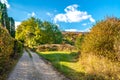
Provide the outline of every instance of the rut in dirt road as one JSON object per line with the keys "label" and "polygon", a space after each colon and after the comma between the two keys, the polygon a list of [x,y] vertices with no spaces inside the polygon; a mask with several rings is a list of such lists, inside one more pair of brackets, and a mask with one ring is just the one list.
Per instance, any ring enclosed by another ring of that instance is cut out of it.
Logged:
{"label": "rut in dirt road", "polygon": [[32,58],[30,58],[30,57],[26,51],[24,50],[23,56],[22,56],[14,69],[9,76],[8,80],[69,80],[66,78],[58,72],[55,70],[54,70],[52,66],[44,62],[42,58],[40,57],[35,53],[31,51],[30,52],[32,56]]}

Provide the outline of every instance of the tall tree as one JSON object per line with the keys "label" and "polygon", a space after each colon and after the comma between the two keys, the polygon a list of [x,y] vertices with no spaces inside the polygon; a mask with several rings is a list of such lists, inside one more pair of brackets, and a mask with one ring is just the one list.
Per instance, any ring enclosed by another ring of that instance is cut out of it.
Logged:
{"label": "tall tree", "polygon": [[28,46],[31,47],[36,46],[42,44],[46,44],[57,43],[61,43],[62,41],[62,35],[60,31],[57,26],[57,25],[51,23],[46,21],[43,22],[39,19],[37,19],[33,17],[29,18],[29,19],[22,22],[21,25],[19,25],[16,31],[16,39],[17,39],[23,42]]}
{"label": "tall tree", "polygon": [[15,37],[15,26],[14,19],[12,17],[8,17],[6,4],[2,4],[0,1],[0,26],[2,26],[6,28],[8,30],[12,37]]}

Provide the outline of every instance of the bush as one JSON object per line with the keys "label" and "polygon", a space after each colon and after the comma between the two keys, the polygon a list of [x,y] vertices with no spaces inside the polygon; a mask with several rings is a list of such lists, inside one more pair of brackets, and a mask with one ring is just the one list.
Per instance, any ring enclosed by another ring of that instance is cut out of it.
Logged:
{"label": "bush", "polygon": [[14,53],[10,56],[13,58],[18,58],[22,55],[23,49],[23,45],[20,41],[14,40]]}
{"label": "bush", "polygon": [[79,34],[83,34],[79,32],[62,32],[63,36],[63,40],[62,43],[73,45],[75,45],[76,38],[77,38]]}
{"label": "bush", "polygon": [[21,42],[17,41],[16,46],[17,53],[22,53],[23,49],[23,44]]}
{"label": "bush", "polygon": [[0,28],[0,74],[6,70],[7,70],[7,68],[10,62],[9,63],[10,59],[10,55],[12,55],[14,51],[13,52],[14,44],[14,40],[9,34],[7,30],[1,27]]}
{"label": "bush", "polygon": [[85,34],[79,34],[75,42],[75,46],[76,46],[78,50],[81,50],[81,47],[84,40]]}
{"label": "bush", "polygon": [[37,47],[37,51],[72,51],[77,49],[75,47],[70,45],[71,44],[48,44],[44,45],[41,45]]}
{"label": "bush", "polygon": [[82,46],[82,53],[92,53],[97,55],[104,56],[110,59],[115,60],[113,59],[118,59],[118,56],[116,56],[117,51],[119,51],[119,47],[120,45],[118,45],[120,40],[120,36],[119,38],[120,32],[120,20],[116,18],[106,18],[108,19],[99,22],[94,26],[93,27],[90,32],[85,38],[84,42]]}
{"label": "bush", "polygon": [[4,28],[0,26],[0,80],[4,80],[4,79],[7,75],[7,74],[15,63],[16,63],[17,59],[19,58],[21,54],[20,54],[22,50],[22,44],[14,39],[14,38],[11,37],[8,31]]}

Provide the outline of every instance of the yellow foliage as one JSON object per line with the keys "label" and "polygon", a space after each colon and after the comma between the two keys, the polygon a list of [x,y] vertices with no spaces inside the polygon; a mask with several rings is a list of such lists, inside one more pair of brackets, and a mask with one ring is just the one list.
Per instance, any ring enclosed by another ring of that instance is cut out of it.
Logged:
{"label": "yellow foliage", "polygon": [[[108,59],[107,58],[94,55],[91,53],[89,54],[85,54],[81,56],[83,57],[81,57],[79,62],[84,69],[86,74],[89,74],[94,75],[98,78],[95,79],[100,80],[101,80],[100,78],[102,78],[102,79],[103,80],[120,80],[120,72],[119,74],[120,70],[120,63],[118,62],[112,62]],[[94,78],[96,77],[92,77]]]}
{"label": "yellow foliage", "polygon": [[85,37],[84,42],[82,46],[82,53],[89,53],[91,52],[101,56],[101,55],[109,58],[114,59],[112,60],[116,59],[116,53],[118,49],[119,51],[119,47],[120,35],[119,37],[120,33],[120,20],[116,18],[108,18],[108,19],[101,21],[97,23],[93,27],[87,36]]}

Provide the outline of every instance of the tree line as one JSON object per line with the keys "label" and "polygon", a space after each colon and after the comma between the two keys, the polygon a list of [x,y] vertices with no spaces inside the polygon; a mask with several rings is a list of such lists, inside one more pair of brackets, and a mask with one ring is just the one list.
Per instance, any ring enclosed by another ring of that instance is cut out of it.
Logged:
{"label": "tree line", "polygon": [[15,37],[15,23],[13,18],[8,16],[7,12],[7,8],[5,4],[2,4],[0,1],[0,26],[5,27],[8,31],[12,37]]}
{"label": "tree line", "polygon": [[22,22],[21,25],[19,25],[16,31],[16,39],[21,41],[22,42],[27,46],[32,48],[33,47],[43,44],[58,44],[62,42],[62,37],[63,37],[61,32],[56,24],[51,23],[47,21],[42,21],[39,19],[32,17]]}

